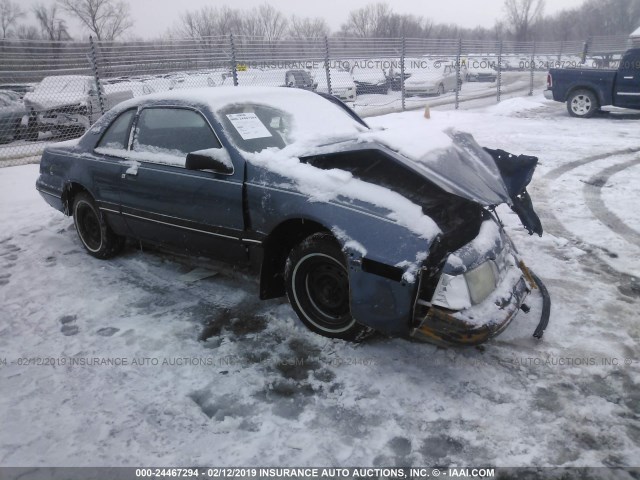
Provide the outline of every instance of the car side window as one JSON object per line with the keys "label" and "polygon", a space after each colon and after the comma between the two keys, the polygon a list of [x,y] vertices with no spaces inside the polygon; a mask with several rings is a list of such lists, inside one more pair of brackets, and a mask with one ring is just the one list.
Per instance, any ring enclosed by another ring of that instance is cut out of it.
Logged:
{"label": "car side window", "polygon": [[98,143],[97,148],[119,150],[127,150],[129,141],[129,133],[132,121],[136,111],[135,109],[130,109],[120,114],[111,124],[107,129]]}
{"label": "car side window", "polygon": [[142,110],[137,123],[133,146],[133,150],[145,154],[144,161],[184,166],[187,153],[212,148],[223,148],[208,123],[201,114],[190,109],[176,108],[153,107]]}

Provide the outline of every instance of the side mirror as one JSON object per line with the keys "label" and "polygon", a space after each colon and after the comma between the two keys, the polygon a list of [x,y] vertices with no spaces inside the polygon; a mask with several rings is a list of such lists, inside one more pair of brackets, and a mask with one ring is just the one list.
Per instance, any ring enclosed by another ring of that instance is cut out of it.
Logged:
{"label": "side mirror", "polygon": [[234,172],[234,168],[229,156],[225,150],[218,148],[198,151],[187,154],[185,165],[185,168],[189,170],[210,170],[217,174],[228,175],[232,175]]}

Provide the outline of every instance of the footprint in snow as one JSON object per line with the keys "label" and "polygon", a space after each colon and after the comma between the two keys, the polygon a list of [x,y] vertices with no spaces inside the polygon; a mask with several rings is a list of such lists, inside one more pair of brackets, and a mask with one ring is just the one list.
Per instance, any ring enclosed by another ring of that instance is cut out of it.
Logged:
{"label": "footprint in snow", "polygon": [[76,324],[77,315],[67,315],[60,318],[59,321],[62,325],[61,329],[61,333],[66,336],[71,336],[75,335],[79,332],[79,328]]}
{"label": "footprint in snow", "polygon": [[119,329],[114,327],[105,327],[100,329],[99,328],[96,333],[101,336],[108,337],[112,336],[119,331]]}

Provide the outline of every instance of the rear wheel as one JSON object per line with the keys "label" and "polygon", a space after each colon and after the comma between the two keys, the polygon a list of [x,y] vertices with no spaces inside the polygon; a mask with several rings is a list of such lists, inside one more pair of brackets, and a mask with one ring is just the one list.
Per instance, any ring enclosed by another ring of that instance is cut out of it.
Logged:
{"label": "rear wheel", "polygon": [[350,309],[349,280],[345,257],[338,244],[330,234],[316,233],[306,239],[292,250],[287,260],[285,271],[285,277],[288,297],[291,304],[302,322],[313,331],[327,337],[348,340],[357,340],[369,329],[357,323],[351,314]]}
{"label": "rear wheel", "polygon": [[18,119],[15,124],[14,128],[14,132],[13,134],[14,140],[20,140],[24,138],[25,134],[24,130],[25,130],[22,125],[21,119]]}
{"label": "rear wheel", "polygon": [[595,94],[589,90],[577,90],[570,94],[567,100],[567,110],[571,116],[581,118],[588,118],[593,116],[599,108],[599,103]]}
{"label": "rear wheel", "polygon": [[76,195],[73,204],[73,211],[74,223],[79,237],[83,245],[88,253],[97,258],[104,259],[111,258],[122,250],[125,239],[115,234],[107,224],[102,213],[97,207],[91,196],[86,193],[82,192]]}
{"label": "rear wheel", "polygon": [[39,131],[36,114],[35,113],[31,113],[28,118],[28,122],[26,128],[26,129],[23,133],[23,138],[29,141],[37,141],[39,138]]}

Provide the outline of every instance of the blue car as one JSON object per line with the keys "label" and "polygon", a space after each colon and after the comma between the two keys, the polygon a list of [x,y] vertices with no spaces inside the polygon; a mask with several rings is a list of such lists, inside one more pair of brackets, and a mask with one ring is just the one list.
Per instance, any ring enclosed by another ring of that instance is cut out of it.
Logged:
{"label": "blue car", "polygon": [[[543,234],[526,189],[538,159],[480,148],[470,135],[454,131],[434,131],[418,143],[399,132],[369,128],[361,118],[334,97],[297,89],[249,87],[222,87],[158,93],[126,101],[109,111],[78,140],[47,146],[42,156],[36,188],[51,206],[72,217],[82,246],[93,256],[105,260],[123,250],[126,237],[199,256],[207,256],[253,267],[258,274],[262,300],[286,295],[301,321],[311,330],[327,337],[358,341],[373,330],[443,344],[476,345],[503,331],[519,310],[529,311],[524,301],[532,289],[545,286],[523,264],[494,210],[497,204],[509,203],[530,233]],[[548,295],[543,318],[536,332],[540,337],[548,316]]]}

